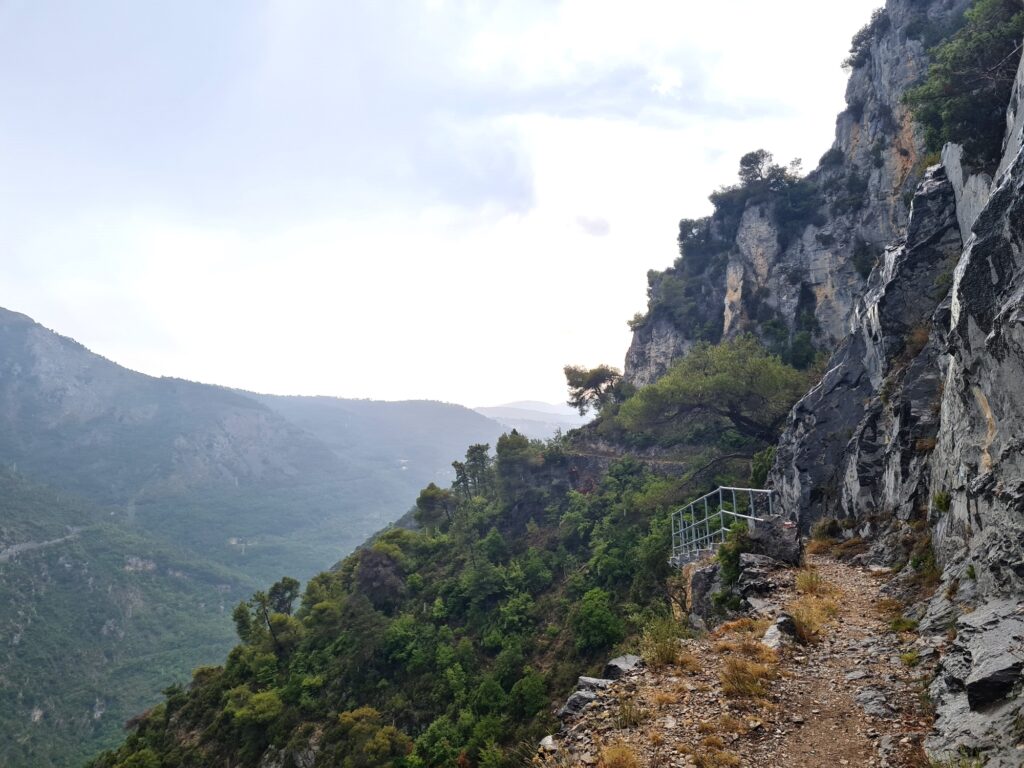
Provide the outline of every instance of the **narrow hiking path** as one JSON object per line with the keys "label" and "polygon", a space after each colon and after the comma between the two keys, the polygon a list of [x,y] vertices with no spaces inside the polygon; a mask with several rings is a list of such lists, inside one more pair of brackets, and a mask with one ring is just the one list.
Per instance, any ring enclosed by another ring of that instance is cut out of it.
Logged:
{"label": "narrow hiking path", "polygon": [[[539,763],[553,766],[695,766],[699,768],[789,766],[820,768],[843,766],[905,768],[928,766],[919,745],[932,720],[923,706],[920,660],[934,656],[934,652],[917,646],[914,635],[893,633],[889,625],[890,605],[881,590],[889,575],[815,556],[807,560],[817,577],[800,576],[801,571],[782,571],[775,576],[780,588],[768,597],[763,610],[772,617],[732,621],[700,639],[684,640],[674,663],[658,666],[652,663],[595,692],[599,696],[555,735],[559,751],[540,755]],[[798,615],[802,629],[816,628],[816,643],[785,643],[778,651],[770,651],[760,640],[780,609]],[[637,763],[615,762],[632,754]],[[649,660],[659,654],[648,647]]]}

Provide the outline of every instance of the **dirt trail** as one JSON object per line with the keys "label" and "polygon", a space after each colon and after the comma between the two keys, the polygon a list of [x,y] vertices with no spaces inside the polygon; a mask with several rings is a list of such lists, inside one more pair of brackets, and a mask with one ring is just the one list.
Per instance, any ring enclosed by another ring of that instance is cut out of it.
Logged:
{"label": "dirt trail", "polygon": [[[933,657],[935,652],[915,644],[915,636],[892,633],[880,604],[881,588],[889,577],[860,568],[813,557],[808,559],[822,580],[821,596],[809,600],[828,605],[835,614],[821,627],[818,643],[784,645],[774,662],[758,641],[767,621],[741,623],[696,640],[686,640],[679,664],[632,673],[605,690],[555,737],[560,749],[540,760],[548,765],[606,765],[601,755],[615,744],[634,754],[640,766],[714,768],[721,766],[835,768],[842,766],[904,768],[927,766],[919,745],[931,722],[921,699],[923,668],[915,662]],[[723,690],[722,674],[731,664],[764,661],[763,693],[745,696]],[[800,596],[793,585],[793,573],[781,575],[782,588],[770,596],[773,612],[792,605]]]}

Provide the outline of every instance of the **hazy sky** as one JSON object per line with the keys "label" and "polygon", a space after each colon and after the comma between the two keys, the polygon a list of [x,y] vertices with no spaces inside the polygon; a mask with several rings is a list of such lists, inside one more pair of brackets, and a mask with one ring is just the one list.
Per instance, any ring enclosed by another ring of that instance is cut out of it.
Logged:
{"label": "hazy sky", "polygon": [[830,145],[846,79],[839,65],[853,35],[881,0],[566,1],[502,2],[291,0],[270,1],[0,0],[0,305],[23,312],[113,360],[140,371],[272,392],[383,398],[432,398],[479,406],[520,399],[563,400],[563,364],[621,364],[630,336],[625,322],[645,306],[646,271],[672,263],[678,219],[708,213],[707,194],[734,179],[738,156],[762,145],[784,161],[800,156],[810,168]]}

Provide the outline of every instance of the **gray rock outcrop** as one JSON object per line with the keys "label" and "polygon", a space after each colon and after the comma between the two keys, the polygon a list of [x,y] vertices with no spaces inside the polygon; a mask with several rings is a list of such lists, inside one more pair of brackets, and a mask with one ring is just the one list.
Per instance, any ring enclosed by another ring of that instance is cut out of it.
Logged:
{"label": "gray rock outcrop", "polygon": [[[852,68],[846,94],[847,107],[837,119],[835,144],[808,177],[820,198],[816,214],[803,218],[794,231],[788,216],[760,198],[749,201],[732,222],[712,219],[710,235],[720,250],[701,267],[699,290],[686,300],[700,304],[700,313],[678,312],[678,296],[665,295],[664,287],[687,271],[680,262],[661,273],[650,273],[648,312],[634,323],[634,336],[625,360],[625,379],[638,387],[652,383],[699,340],[754,331],[776,346],[794,343],[803,332],[821,347],[835,346],[845,337],[865,287],[865,275],[886,244],[902,236],[907,228],[910,198],[923,173],[924,142],[902,99],[907,88],[918,80],[927,67],[926,47],[920,38],[923,26],[941,27],[960,15],[970,0],[888,0],[883,20],[876,27],[862,61]],[[960,170],[953,180],[963,201],[964,222],[976,214],[988,178]]]}

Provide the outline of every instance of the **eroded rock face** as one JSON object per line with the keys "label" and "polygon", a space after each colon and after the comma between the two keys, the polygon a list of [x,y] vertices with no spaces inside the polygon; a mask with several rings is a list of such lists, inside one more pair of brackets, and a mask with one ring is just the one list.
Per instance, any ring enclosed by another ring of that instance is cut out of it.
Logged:
{"label": "eroded rock face", "polygon": [[961,617],[957,623],[957,636],[953,646],[944,654],[938,675],[931,685],[930,692],[938,714],[935,730],[926,745],[929,752],[939,756],[953,754],[962,747],[972,750],[984,750],[990,758],[989,765],[1019,765],[1019,752],[1013,744],[1017,720],[1024,709],[1024,702],[1020,697],[1024,659],[1020,652],[1024,638],[1024,611],[1015,601],[994,600]]}
{"label": "eroded rock face", "polygon": [[638,387],[647,386],[662,376],[669,368],[673,361],[685,355],[695,343],[690,339],[667,318],[657,318],[634,332],[633,338],[626,356],[625,371],[626,379]]}
{"label": "eroded rock face", "polygon": [[[931,690],[937,713],[936,727],[926,746],[930,756],[945,759],[962,748],[984,752],[988,765],[1019,765],[1024,679],[1024,301],[1024,159],[1020,96],[1024,91],[1023,71],[1008,110],[1006,152],[995,181],[963,169],[959,147],[946,147],[947,174],[933,168],[917,190],[905,240],[886,251],[854,316],[853,331],[836,353],[824,381],[794,408],[771,477],[783,513],[798,514],[804,531],[822,515],[851,518],[859,535],[872,539],[868,559],[895,565],[906,561],[907,551],[900,546],[900,533],[912,530],[920,543],[928,533],[942,582],[929,600],[908,607],[930,649],[943,646],[950,631],[956,638],[943,654]],[[910,565],[893,584],[906,583]]]}
{"label": "eroded rock face", "polygon": [[853,317],[853,330],[834,354],[823,381],[795,406],[779,445],[770,483],[778,492],[780,513],[799,519],[802,531],[807,532],[818,518],[894,514],[909,517],[922,482],[922,466],[937,430],[941,374],[936,365],[941,338],[932,332],[945,292],[941,275],[951,274],[961,246],[953,186],[941,166],[930,169],[916,192],[905,241],[886,250],[882,263],[873,271],[868,288]]}
{"label": "eroded rock face", "polygon": [[[850,322],[865,288],[864,269],[887,243],[904,235],[909,215],[908,198],[920,179],[923,142],[901,99],[907,88],[918,80],[928,64],[924,45],[916,37],[924,19],[939,26],[968,7],[970,0],[889,0],[886,5],[888,25],[875,37],[865,63],[852,70],[846,93],[847,108],[837,119],[835,150],[810,174],[824,198],[817,220],[795,234],[781,235],[784,226],[773,207],[762,202],[751,203],[742,212],[733,233],[716,232],[728,240],[722,268],[710,275],[704,293],[716,316],[700,318],[701,328],[686,327],[668,314],[650,309],[647,320],[636,327],[625,365],[625,379],[637,386],[647,386],[659,377],[705,333],[710,322],[727,338],[748,331],[759,332],[769,314],[792,336],[800,329],[801,317],[811,312],[818,327],[814,341],[824,349],[836,345],[849,333]],[[986,181],[961,172],[955,177],[964,201],[965,220],[976,214]]]}

